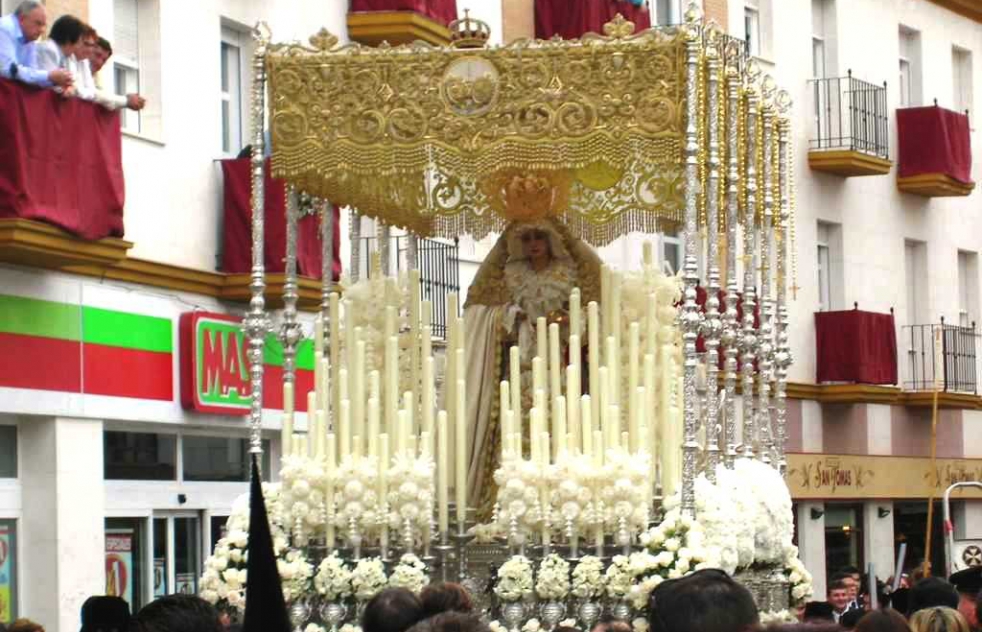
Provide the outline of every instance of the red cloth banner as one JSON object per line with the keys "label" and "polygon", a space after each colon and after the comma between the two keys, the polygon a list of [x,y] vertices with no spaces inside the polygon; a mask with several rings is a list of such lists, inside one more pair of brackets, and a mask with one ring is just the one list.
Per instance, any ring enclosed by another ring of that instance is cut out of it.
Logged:
{"label": "red cloth banner", "polygon": [[456,0],[351,0],[350,7],[350,12],[393,11],[411,11],[425,16],[439,23],[446,25],[457,18]]}
{"label": "red cloth banner", "polygon": [[897,342],[894,315],[854,310],[815,313],[817,382],[849,382],[867,384],[887,384],[892,385],[897,383]]}
{"label": "red cloth banner", "polygon": [[898,149],[898,177],[903,178],[932,173],[943,173],[964,184],[972,184],[971,171],[972,162],[970,129],[967,115],[935,106],[897,109]]}
{"label": "red cloth banner", "polygon": [[[224,179],[224,248],[222,262],[222,271],[228,273],[247,273],[251,271],[251,183],[250,158],[222,160]],[[281,180],[271,178],[269,162],[267,159],[265,185],[265,231],[264,262],[267,272],[283,272],[285,267],[286,233],[285,206],[285,183]],[[320,280],[322,269],[322,252],[319,219],[315,214],[300,219],[298,226],[297,266],[299,275]],[[333,278],[338,279],[341,275],[339,209],[334,205],[333,260]]]}
{"label": "red cloth banner", "polygon": [[610,21],[619,13],[627,20],[634,23],[636,32],[651,27],[650,13],[645,6],[637,6],[627,0],[535,0],[535,38],[548,39],[556,35],[566,39],[576,39],[588,32],[603,34],[603,25]]}
{"label": "red cloth banner", "polygon": [[123,236],[124,179],[121,158],[120,116],[98,105],[77,99],[66,99],[51,90],[38,89],[0,78],[0,218],[23,218],[52,224],[86,240]]}

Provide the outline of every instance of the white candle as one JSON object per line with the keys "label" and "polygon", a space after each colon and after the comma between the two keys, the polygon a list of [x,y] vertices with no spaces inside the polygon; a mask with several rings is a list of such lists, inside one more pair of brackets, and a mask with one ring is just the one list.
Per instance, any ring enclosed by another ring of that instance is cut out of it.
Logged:
{"label": "white candle", "polygon": [[340,296],[336,293],[331,293],[329,300],[329,322],[330,334],[329,373],[330,377],[329,384],[334,390],[325,394],[330,400],[331,404],[330,409],[336,413],[339,408],[340,397],[337,392],[338,380],[338,372],[341,366],[340,349],[341,338],[340,329]]}
{"label": "white candle", "polygon": [[646,398],[646,390],[642,385],[632,392],[632,396],[634,400],[634,411],[630,419],[630,444],[629,449],[633,452],[649,448],[641,440],[640,428],[645,424],[645,412],[643,404]]}
{"label": "white candle", "polygon": [[592,406],[590,394],[580,396],[580,411],[582,423],[582,451],[584,455],[592,455],[593,449],[593,432],[592,413],[591,408]]}
{"label": "white candle", "polygon": [[449,532],[449,501],[448,497],[450,476],[448,450],[448,419],[446,411],[442,410],[437,414],[438,437],[438,462],[437,466],[438,476],[438,526],[442,541],[446,541],[446,537]]}
{"label": "white candle", "polygon": [[[337,410],[338,436],[339,456],[343,458],[349,454],[350,450],[350,397],[348,389],[349,377],[348,368],[341,368],[338,373],[338,385],[337,389],[340,398]],[[349,410],[348,421],[348,425],[344,426],[344,422],[341,416],[341,407],[344,401],[348,401]]]}
{"label": "white candle", "polygon": [[356,434],[353,434],[352,439],[352,454],[353,458],[358,459],[362,458],[362,449],[363,441],[360,435]]}
{"label": "white candle", "polygon": [[384,386],[385,392],[385,431],[392,438],[396,436],[397,413],[399,405],[398,360],[398,338],[394,335],[386,338],[385,357],[385,364],[384,368],[385,374]]}
{"label": "white candle", "polygon": [[396,458],[404,457],[407,450],[407,443],[409,434],[408,429],[408,422],[406,410],[400,409],[397,413],[397,426],[395,450],[394,454]]}
{"label": "white candle", "polygon": [[339,426],[338,440],[339,442],[339,454],[342,460],[350,454],[350,401],[344,398],[340,403]]}
{"label": "white candle", "polygon": [[[643,402],[634,400],[635,393],[640,383],[640,328],[639,323],[635,322],[630,324],[629,330],[628,387],[628,419],[638,414],[638,408]],[[637,440],[637,436],[632,434],[632,447]]]}
{"label": "white candle", "polygon": [[660,393],[658,409],[659,421],[656,427],[655,441],[660,444],[665,441],[667,435],[667,429],[670,423],[670,411],[672,404],[673,370],[672,349],[671,345],[662,345],[661,350],[661,358],[659,363],[662,371],[662,376],[659,383]]}
{"label": "white candle", "polygon": [[582,449],[580,421],[580,389],[576,388],[578,376],[577,367],[574,365],[569,365],[566,370],[567,392],[566,399],[566,415],[568,427],[568,432],[573,437],[568,447],[571,450]]}
{"label": "white candle", "polygon": [[601,268],[601,304],[603,307],[603,317],[601,323],[602,328],[599,332],[600,338],[605,339],[610,333],[611,320],[610,283],[610,270],[605,264]]}
{"label": "white candle", "polygon": [[[378,465],[379,469],[377,494],[380,502],[385,507],[387,502],[388,480],[388,472],[390,461],[389,436],[386,432],[379,435],[379,458]],[[380,538],[383,545],[387,544],[388,540],[388,521],[382,521],[380,529]]]}
{"label": "white candle", "polygon": [[530,458],[532,462],[538,464],[541,460],[539,455],[540,451],[540,447],[536,438],[540,435],[541,419],[541,409],[535,406],[530,411]]}
{"label": "white candle", "polygon": [[458,379],[456,387],[456,416],[457,424],[455,436],[456,446],[456,473],[455,488],[456,508],[458,527],[462,530],[466,521],[467,477],[467,467],[468,459],[466,443],[467,434],[465,400],[465,385],[463,379]]}
{"label": "white candle", "polygon": [[[420,313],[421,309],[420,298],[420,273],[418,269],[409,270],[409,289],[410,293],[409,304],[410,348],[410,389],[414,394],[420,391],[421,366],[420,327]],[[417,408],[414,403],[413,409]]]}
{"label": "white candle", "polygon": [[[422,431],[428,433],[429,441],[426,447],[431,454],[433,453],[433,441],[435,440],[434,425],[434,358],[428,354],[423,356],[423,378],[421,403],[421,409],[422,418],[421,423]],[[428,337],[429,327],[424,327],[424,335]]]}
{"label": "white candle", "polygon": [[327,516],[327,544],[328,550],[333,550],[335,543],[335,535],[334,518],[335,512],[334,493],[336,474],[336,450],[335,435],[331,433],[326,436],[326,486],[325,493]]}
{"label": "white candle", "polygon": [[313,390],[307,393],[307,406],[306,429],[308,435],[316,432],[317,417],[316,394]]}
{"label": "white candle", "polygon": [[511,398],[511,404],[510,409],[514,412],[516,427],[515,431],[521,434],[522,422],[521,391],[521,373],[520,354],[518,346],[512,346],[509,351],[510,392]]}
{"label": "white candle", "polygon": [[593,461],[595,467],[602,467],[605,460],[605,448],[603,434],[601,430],[595,430],[593,437]]}
{"label": "white candle", "polygon": [[314,322],[314,351],[315,355],[323,354],[324,350],[324,331],[323,314],[319,312]]}
{"label": "white candle", "polygon": [[[548,432],[543,432],[540,437],[541,446],[540,447],[541,467],[544,474],[550,463],[550,436]],[[540,478],[540,503],[545,513],[549,513],[550,503],[550,495],[545,475]],[[543,520],[541,536],[543,545],[548,545],[550,541],[550,529],[548,520]]]}
{"label": "white candle", "polygon": [[316,458],[320,459],[325,456],[325,448],[326,436],[327,418],[326,411],[322,409],[317,411],[316,416],[317,423],[314,429],[313,441],[314,443],[314,454]]}
{"label": "white candle", "polygon": [[[588,344],[589,366],[589,391],[595,397],[599,396],[601,382],[599,373],[600,361],[600,346],[599,342],[600,336],[599,308],[596,302],[591,301],[588,305]],[[594,428],[598,428],[600,424],[600,411],[597,407],[593,407],[591,423]]]}
{"label": "white candle", "polygon": [[580,336],[582,330],[581,301],[581,293],[579,288],[574,288],[571,294],[570,299],[569,321],[570,323],[570,335]]}
{"label": "white candle", "polygon": [[620,410],[618,404],[610,404],[606,415],[611,421],[606,427],[608,434],[605,438],[605,445],[607,449],[618,449],[621,435],[619,422],[620,418]]}
{"label": "white candle", "polygon": [[294,386],[292,382],[285,382],[283,386],[284,398],[284,403],[281,430],[281,453],[285,455],[291,453],[292,448],[291,444],[293,431],[294,421],[293,401]]}
{"label": "white candle", "polygon": [[599,396],[598,407],[601,412],[600,424],[597,429],[602,430],[605,438],[609,435],[610,418],[608,409],[611,403],[610,394],[610,386],[609,373],[607,367],[601,367],[599,370]]}
{"label": "white candle", "polygon": [[[511,410],[510,382],[504,380],[499,383],[499,411],[502,419],[504,419],[504,415]],[[512,431],[509,427],[508,432]]]}
{"label": "white candle", "polygon": [[648,420],[649,432],[653,429],[657,427],[657,391],[655,387],[656,379],[654,355],[650,354],[646,354],[644,358],[643,380],[643,384],[645,391],[645,398],[643,402],[643,406],[645,411],[645,416]]}
{"label": "white candle", "polygon": [[551,401],[562,395],[561,384],[563,373],[560,366],[560,346],[559,325],[555,323],[551,323],[548,330],[549,336],[549,379],[550,395]]}
{"label": "white candle", "polygon": [[373,397],[368,400],[368,434],[367,438],[368,444],[368,457],[376,457],[378,453],[378,436],[380,416],[379,401],[377,398]]}
{"label": "white candle", "polygon": [[416,434],[414,409],[415,411],[415,398],[414,393],[410,391],[406,391],[403,395],[403,402],[402,409],[405,411],[408,424],[407,429],[407,435],[415,436]]}
{"label": "white candle", "polygon": [[560,396],[555,398],[554,403],[554,424],[555,446],[554,453],[558,456],[565,453],[568,449],[567,440],[566,397]]}
{"label": "white candle", "polygon": [[[548,398],[546,394],[547,387],[546,376],[547,372],[545,359],[541,357],[537,357],[532,359],[533,391],[533,397],[534,405],[539,408],[544,418],[548,419],[548,408],[547,404]],[[539,396],[541,399],[534,399]]]}
{"label": "white candle", "polygon": [[[366,350],[366,343],[361,338],[361,328],[357,328],[356,337],[356,343],[354,372],[351,378],[352,401],[351,420],[351,428],[352,438],[356,435],[363,439],[366,435],[365,419],[367,398],[365,390]],[[361,446],[354,441],[353,450],[361,451]]]}
{"label": "white candle", "polygon": [[548,357],[547,324],[546,317],[539,317],[536,322],[537,346],[536,356],[547,362]]}
{"label": "white candle", "polygon": [[325,357],[321,357],[319,361],[321,368],[320,374],[321,382],[315,382],[314,388],[316,392],[316,402],[317,408],[330,412],[331,410],[331,369],[329,359]]}
{"label": "white candle", "polygon": [[643,255],[643,263],[645,267],[649,267],[653,265],[654,260],[653,253],[653,244],[649,241],[646,240],[642,245]]}
{"label": "white candle", "polygon": [[653,355],[657,353],[657,338],[658,326],[657,315],[658,311],[657,298],[656,293],[650,293],[647,298],[647,305],[645,317],[646,319],[646,340],[645,353]]}
{"label": "white candle", "polygon": [[617,341],[615,336],[611,335],[606,340],[606,367],[608,371],[609,389],[609,404],[620,404],[619,394],[620,390],[620,359],[618,353]]}

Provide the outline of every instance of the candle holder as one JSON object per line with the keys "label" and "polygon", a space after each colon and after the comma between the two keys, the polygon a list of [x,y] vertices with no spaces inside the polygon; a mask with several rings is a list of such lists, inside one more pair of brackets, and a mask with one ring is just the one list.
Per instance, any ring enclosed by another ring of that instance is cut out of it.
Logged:
{"label": "candle holder", "polygon": [[405,553],[414,553],[415,547],[415,536],[411,517],[406,517],[403,521],[402,534],[402,538],[404,550]]}
{"label": "candle holder", "polygon": [[348,536],[349,543],[352,550],[352,555],[353,559],[357,560],[361,559],[361,553],[362,535],[359,530],[358,519],[355,515],[349,515]]}
{"label": "candle holder", "polygon": [[475,583],[469,574],[468,565],[467,546],[474,540],[475,536],[465,532],[451,535],[456,551],[458,568],[457,569],[457,582],[470,592],[472,593],[476,592]]}
{"label": "candle holder", "polygon": [[437,553],[437,558],[439,565],[441,582],[445,583],[449,581],[448,577],[449,563],[453,553],[456,549],[455,545],[449,544],[445,539],[433,547]]}

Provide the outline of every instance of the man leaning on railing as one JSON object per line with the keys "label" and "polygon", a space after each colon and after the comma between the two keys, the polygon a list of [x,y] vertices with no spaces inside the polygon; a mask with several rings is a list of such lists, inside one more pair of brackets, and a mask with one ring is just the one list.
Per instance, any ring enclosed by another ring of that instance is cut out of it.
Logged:
{"label": "man leaning on railing", "polygon": [[43,87],[57,86],[68,89],[73,83],[73,77],[67,69],[57,68],[46,71],[39,67],[36,40],[44,33],[47,22],[47,15],[44,7],[39,0],[23,0],[14,13],[0,18],[0,76]]}

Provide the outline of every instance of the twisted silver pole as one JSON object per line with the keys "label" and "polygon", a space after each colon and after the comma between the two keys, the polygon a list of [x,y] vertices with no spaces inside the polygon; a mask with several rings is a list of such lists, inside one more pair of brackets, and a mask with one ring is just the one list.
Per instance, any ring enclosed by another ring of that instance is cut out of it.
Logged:
{"label": "twisted silver pole", "polygon": [[299,210],[297,190],[294,185],[289,185],[287,192],[286,219],[286,245],[283,294],[284,307],[282,323],[280,329],[279,338],[283,346],[283,383],[295,384],[297,347],[301,338],[301,328],[297,318],[298,285],[297,274],[297,253]]}
{"label": "twisted silver pole", "polygon": [[786,391],[788,372],[792,359],[788,333],[789,317],[787,305],[787,256],[790,215],[790,196],[794,193],[789,190],[789,150],[790,122],[787,116],[787,111],[790,106],[790,98],[786,92],[781,92],[778,97],[780,116],[778,120],[779,174],[780,217],[776,243],[777,248],[777,348],[775,357],[776,371],[776,422],[777,438],[776,445],[779,471],[784,474],[787,468],[786,450]]}
{"label": "twisted silver pole", "polygon": [[747,95],[746,174],[746,199],[744,211],[744,249],[743,261],[744,284],[742,301],[743,329],[740,343],[741,349],[743,432],[744,457],[753,458],[756,439],[754,405],[754,367],[757,342],[754,324],[755,300],[755,276],[754,263],[756,211],[757,171],[755,162],[758,96],[751,87]]}
{"label": "twisted silver pole", "polygon": [[697,26],[689,24],[686,32],[687,118],[685,138],[685,221],[683,278],[684,286],[684,301],[680,318],[683,342],[683,398],[684,414],[681,505],[683,514],[694,516],[694,481],[696,473],[696,461],[699,448],[697,433],[699,418],[696,378],[698,363],[696,344],[702,319],[696,301],[696,289],[698,281],[697,249],[698,245],[698,207],[697,200],[700,188],[697,133],[698,113],[699,54],[701,30]]}
{"label": "twisted silver pole", "polygon": [[322,242],[321,301],[320,309],[322,318],[327,311],[329,306],[330,295],[333,290],[333,274],[334,242],[333,238],[334,230],[334,219],[333,204],[326,200],[321,200],[320,217],[320,229]]}
{"label": "twisted silver pole", "polygon": [[727,135],[728,155],[726,210],[727,244],[727,264],[726,307],[722,340],[725,352],[725,374],[724,378],[725,398],[724,428],[725,436],[725,463],[731,468],[736,458],[736,389],[740,333],[737,308],[739,288],[737,272],[738,234],[738,206],[739,156],[738,152],[739,98],[740,79],[736,66],[727,63],[726,74],[728,96],[727,107]]}
{"label": "twisted silver pole", "polygon": [[765,101],[762,110],[763,171],[762,176],[764,190],[763,195],[763,217],[760,231],[761,269],[760,285],[761,321],[759,332],[759,371],[757,377],[759,400],[757,425],[761,443],[761,459],[766,463],[772,462],[773,441],[771,419],[771,404],[770,397],[773,366],[773,338],[774,302],[771,295],[771,283],[773,219],[773,172],[772,163],[773,153],[772,134],[774,130],[774,112],[772,104],[772,95],[765,90]]}
{"label": "twisted silver pole", "polygon": [[256,40],[256,49],[253,56],[253,71],[254,75],[251,114],[254,133],[251,158],[252,265],[250,287],[251,296],[249,312],[244,320],[244,329],[248,339],[248,350],[251,394],[250,417],[250,453],[262,455],[263,361],[265,337],[269,329],[269,321],[265,312],[264,226],[265,196],[264,182],[265,142],[265,130],[264,123],[266,75],[265,62],[267,41],[257,26],[254,36]]}
{"label": "twisted silver pole", "polygon": [[360,254],[362,243],[362,226],[361,217],[356,210],[352,208],[349,212],[350,257],[350,262],[348,276],[352,283],[356,283],[360,277]]}
{"label": "twisted silver pole", "polygon": [[716,482],[716,471],[720,456],[719,439],[720,420],[719,405],[719,346],[723,326],[719,309],[720,280],[718,227],[720,178],[719,79],[721,62],[716,42],[712,42],[706,51],[708,76],[708,126],[709,162],[706,205],[708,273],[706,313],[702,329],[706,347],[706,408],[703,412],[704,426],[706,431],[707,475],[710,481]]}

